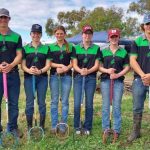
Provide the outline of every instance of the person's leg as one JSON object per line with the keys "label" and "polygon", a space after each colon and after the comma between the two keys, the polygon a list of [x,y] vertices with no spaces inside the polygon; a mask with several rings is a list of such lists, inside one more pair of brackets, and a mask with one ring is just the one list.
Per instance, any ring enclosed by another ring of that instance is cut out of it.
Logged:
{"label": "person's leg", "polygon": [[73,85],[74,97],[74,129],[76,130],[80,130],[80,109],[81,103],[82,89],[82,81],[83,77],[79,75],[77,75],[74,79]]}
{"label": "person's leg", "polygon": [[19,109],[18,108],[18,102],[20,91],[20,82],[19,73],[17,72],[12,72],[14,73],[9,73],[8,76],[7,85],[8,83],[8,106],[9,118],[8,129],[10,129],[10,131],[14,129],[17,129],[18,127],[17,122]]}
{"label": "person's leg", "polygon": [[3,94],[3,77],[1,72],[0,74],[0,133],[2,131],[1,118],[1,106]]}
{"label": "person's leg", "polygon": [[124,85],[122,81],[116,80],[114,80],[114,83],[113,94],[114,92],[113,97],[113,102],[112,100],[113,106],[113,119],[114,117],[113,127],[114,131],[119,134],[121,129],[121,119],[122,121],[121,114],[121,104],[123,92]]}
{"label": "person's leg", "polygon": [[50,84],[51,98],[51,117],[52,129],[55,129],[58,122],[58,109],[59,95],[59,76],[55,75],[51,75],[50,78]]}
{"label": "person's leg", "polygon": [[90,75],[86,77],[85,80],[85,118],[84,127],[85,131],[91,131],[92,127],[93,117],[93,100],[96,87],[96,77],[94,76],[90,76]]}
{"label": "person's leg", "polygon": [[108,129],[110,129],[110,117],[109,119],[110,115],[110,80],[106,79],[105,80],[101,80],[101,88],[100,86],[102,97],[102,127],[103,131],[104,131]]}
{"label": "person's leg", "polygon": [[61,93],[62,107],[62,114],[61,121],[65,123],[67,123],[68,116],[69,106],[69,96],[71,88],[72,82],[72,77],[70,76],[62,76],[61,79]]}
{"label": "person's leg", "polygon": [[128,138],[128,141],[131,142],[140,137],[140,132],[142,119],[142,115],[144,107],[144,102],[146,98],[146,88],[143,84],[141,79],[140,78],[136,78],[133,82],[132,88],[133,100],[133,130]]}
{"label": "person's leg", "polygon": [[24,86],[26,97],[26,106],[25,111],[27,122],[28,129],[30,129],[32,126],[33,119],[34,107],[34,96],[33,85],[32,76],[28,77],[25,77],[24,82]]}
{"label": "person's leg", "polygon": [[41,77],[37,77],[37,96],[39,108],[40,118],[40,126],[44,129],[45,124],[46,110],[46,104],[45,102],[47,89],[48,83],[48,77],[46,76],[39,76]]}

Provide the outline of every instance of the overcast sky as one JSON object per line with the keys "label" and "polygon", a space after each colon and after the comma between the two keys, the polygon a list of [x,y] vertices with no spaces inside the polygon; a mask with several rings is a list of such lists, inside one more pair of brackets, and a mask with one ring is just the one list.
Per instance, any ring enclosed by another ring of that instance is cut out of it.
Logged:
{"label": "overcast sky", "polygon": [[38,24],[42,25],[43,29],[43,39],[41,40],[47,40],[50,38],[46,36],[45,29],[45,25],[48,18],[50,17],[56,20],[57,15],[59,11],[68,11],[74,9],[78,10],[83,6],[85,6],[87,10],[88,9],[92,10],[96,7],[100,7],[101,6],[105,8],[112,6],[110,5],[114,5],[118,7],[122,7],[123,9],[127,9],[130,3],[138,0],[0,0],[0,8],[5,8],[9,10],[10,12],[11,19],[10,24],[11,29],[12,29],[22,35],[23,41],[23,42],[27,42],[31,40],[29,35],[32,24],[38,23]]}

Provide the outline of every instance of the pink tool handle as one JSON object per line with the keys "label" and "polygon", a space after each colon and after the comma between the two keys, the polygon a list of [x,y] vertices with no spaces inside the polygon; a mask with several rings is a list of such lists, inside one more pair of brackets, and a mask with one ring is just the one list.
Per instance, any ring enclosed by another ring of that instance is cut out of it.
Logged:
{"label": "pink tool handle", "polygon": [[7,74],[5,73],[3,73],[3,84],[4,92],[4,96],[7,100],[8,97],[7,86]]}

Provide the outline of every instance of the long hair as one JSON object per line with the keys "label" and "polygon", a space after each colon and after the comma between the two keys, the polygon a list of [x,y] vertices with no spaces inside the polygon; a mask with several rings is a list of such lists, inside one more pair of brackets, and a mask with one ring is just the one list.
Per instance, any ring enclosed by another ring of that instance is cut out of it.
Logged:
{"label": "long hair", "polygon": [[[58,26],[54,29],[54,33],[56,33],[57,30],[62,30],[66,35],[66,31],[64,27],[65,26]],[[66,40],[65,38],[64,41],[66,48],[66,53],[69,53],[70,52],[69,48],[69,44]]]}

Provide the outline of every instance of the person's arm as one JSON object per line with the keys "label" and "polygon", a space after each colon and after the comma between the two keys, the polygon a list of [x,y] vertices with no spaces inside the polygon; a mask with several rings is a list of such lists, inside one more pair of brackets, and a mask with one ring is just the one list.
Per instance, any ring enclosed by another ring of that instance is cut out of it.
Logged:
{"label": "person's arm", "polygon": [[129,66],[125,66],[123,70],[122,71],[118,73],[114,73],[110,75],[110,79],[116,79],[120,77],[125,75],[130,69],[130,67]]}
{"label": "person's arm", "polygon": [[99,60],[95,60],[95,63],[93,67],[89,69],[87,69],[87,74],[89,74],[93,72],[98,71],[99,65]]}
{"label": "person's arm", "polygon": [[99,71],[103,73],[111,74],[114,73],[116,69],[112,68],[106,69],[108,68],[104,68],[102,63],[100,63],[99,67]]}
{"label": "person's arm", "polygon": [[74,70],[78,72],[79,73],[81,73],[82,69],[79,68],[78,64],[78,60],[76,59],[72,59],[73,66]]}
{"label": "person's arm", "polygon": [[28,69],[26,65],[26,61],[27,60],[23,59],[21,65],[22,70],[27,73],[32,74],[34,74],[34,68],[33,67],[29,68]]}
{"label": "person's arm", "polygon": [[132,67],[134,71],[141,77],[143,77],[145,74],[140,67],[137,61],[137,56],[130,56],[130,63],[131,69]]}
{"label": "person's arm", "polygon": [[7,73],[11,71],[12,69],[13,68],[21,62],[22,56],[22,51],[17,51],[16,54],[16,56],[13,62],[9,64],[9,63],[4,62],[5,64],[6,65],[2,67],[2,72],[3,72]]}

